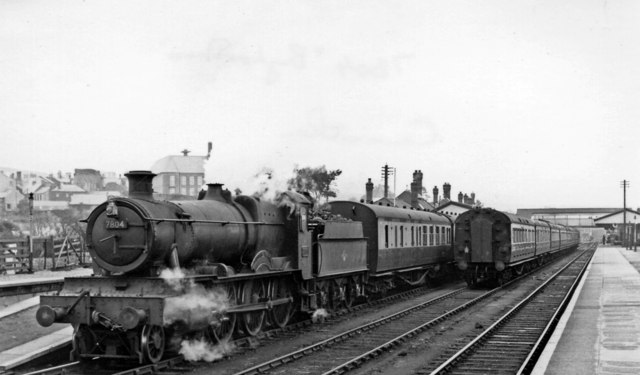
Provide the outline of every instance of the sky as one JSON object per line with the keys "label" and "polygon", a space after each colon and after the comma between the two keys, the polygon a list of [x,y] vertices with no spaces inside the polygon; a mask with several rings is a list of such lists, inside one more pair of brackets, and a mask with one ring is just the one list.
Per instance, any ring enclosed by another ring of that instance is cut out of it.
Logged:
{"label": "sky", "polygon": [[414,170],[422,170],[427,191],[448,181],[452,186],[452,194],[473,192],[487,206],[514,211],[518,208],[569,207],[622,207],[621,180],[631,180],[626,205],[640,208],[640,129],[640,2],[632,0],[606,1],[579,0],[517,1],[508,0],[322,1],[147,1],[5,0],[0,2],[0,167],[51,172],[88,168],[119,173],[149,169],[157,159],[188,149],[195,155],[205,155],[208,141],[214,143],[211,159],[207,162],[205,180],[248,192],[262,170],[272,170],[275,181],[283,186],[295,167],[322,166],[343,171],[336,184],[339,199],[362,198],[368,177],[379,185],[382,165],[395,167],[397,193],[409,187]]}

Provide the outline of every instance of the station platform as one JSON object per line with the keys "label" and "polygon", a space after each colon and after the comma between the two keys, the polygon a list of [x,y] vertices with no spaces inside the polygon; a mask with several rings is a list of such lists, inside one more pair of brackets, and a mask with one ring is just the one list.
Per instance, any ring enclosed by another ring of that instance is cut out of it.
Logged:
{"label": "station platform", "polygon": [[532,373],[537,375],[582,374],[640,374],[640,251],[636,252],[620,247],[598,247],[585,276],[581,282],[568,307]]}
{"label": "station platform", "polygon": [[[30,341],[20,340],[17,345],[0,352],[0,372],[6,371],[65,346],[71,342],[73,327],[61,325],[57,327],[51,327],[50,332]],[[78,268],[69,270],[53,271],[39,271],[32,274],[0,275],[0,288],[7,287],[28,286],[40,283],[63,281],[65,277],[90,276],[94,271],[90,268]],[[29,309],[33,308],[39,304],[39,297],[28,296],[13,300],[13,296],[1,298],[0,309],[0,327],[3,319]],[[35,318],[23,323],[37,326]]]}
{"label": "station platform", "polygon": [[37,283],[37,282],[62,280],[66,277],[81,276],[90,276],[94,271],[90,268],[75,268],[73,269],[56,271],[46,270],[39,271],[29,274],[12,274],[0,275],[0,287],[11,285]]}

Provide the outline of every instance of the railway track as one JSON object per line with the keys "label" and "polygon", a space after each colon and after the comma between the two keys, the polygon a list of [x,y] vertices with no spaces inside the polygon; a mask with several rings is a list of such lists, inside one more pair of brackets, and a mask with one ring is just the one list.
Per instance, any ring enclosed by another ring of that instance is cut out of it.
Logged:
{"label": "railway track", "polygon": [[526,374],[531,372],[536,361],[571,298],[595,251],[597,244],[586,251],[579,257],[556,273],[489,327],[432,371],[423,371],[419,373],[442,374],[475,374],[480,373],[503,374]]}
{"label": "railway track", "polygon": [[463,289],[442,296],[426,303],[416,306],[337,335],[322,341],[291,352],[282,356],[234,373],[234,375],[306,373],[329,374],[341,374],[352,370],[375,358],[381,354],[403,343],[412,337],[430,330],[435,331],[440,324],[461,312],[470,308],[477,303],[490,297],[498,291],[511,287],[527,275],[521,277],[489,291]]}

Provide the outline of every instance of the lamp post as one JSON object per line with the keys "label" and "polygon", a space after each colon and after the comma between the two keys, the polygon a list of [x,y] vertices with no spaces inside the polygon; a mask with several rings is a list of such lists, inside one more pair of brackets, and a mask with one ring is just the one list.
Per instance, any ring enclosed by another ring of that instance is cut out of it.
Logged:
{"label": "lamp post", "polygon": [[626,189],[631,186],[630,185],[630,181],[626,180],[620,181],[620,185],[623,189],[623,230],[621,231],[622,237],[622,246],[628,246],[627,244],[628,238],[627,240],[626,217]]}

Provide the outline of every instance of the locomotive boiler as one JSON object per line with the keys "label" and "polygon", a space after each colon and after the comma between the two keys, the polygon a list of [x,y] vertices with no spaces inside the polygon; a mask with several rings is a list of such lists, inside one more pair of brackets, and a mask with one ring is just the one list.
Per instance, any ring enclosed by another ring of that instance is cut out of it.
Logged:
{"label": "locomotive boiler", "polygon": [[527,270],[538,266],[547,261],[558,252],[576,248],[579,242],[579,232],[574,228],[526,218],[488,208],[475,208],[459,215],[455,222],[456,228],[454,251],[455,261],[459,270],[463,271],[465,279],[470,286],[474,286],[484,280],[496,283],[501,283]]}
{"label": "locomotive boiler", "polygon": [[202,200],[165,202],[154,200],[152,194],[152,173],[142,171],[127,174],[131,186],[129,198],[111,198],[93,211],[87,220],[87,240],[92,257],[98,266],[107,273],[120,274],[136,274],[142,276],[156,276],[162,267],[190,267],[198,262],[205,263],[221,263],[240,269],[250,264],[259,249],[268,249],[271,257],[290,257],[283,245],[285,238],[285,219],[276,205],[243,195],[232,200],[230,194],[224,191],[221,184],[211,184]]}

